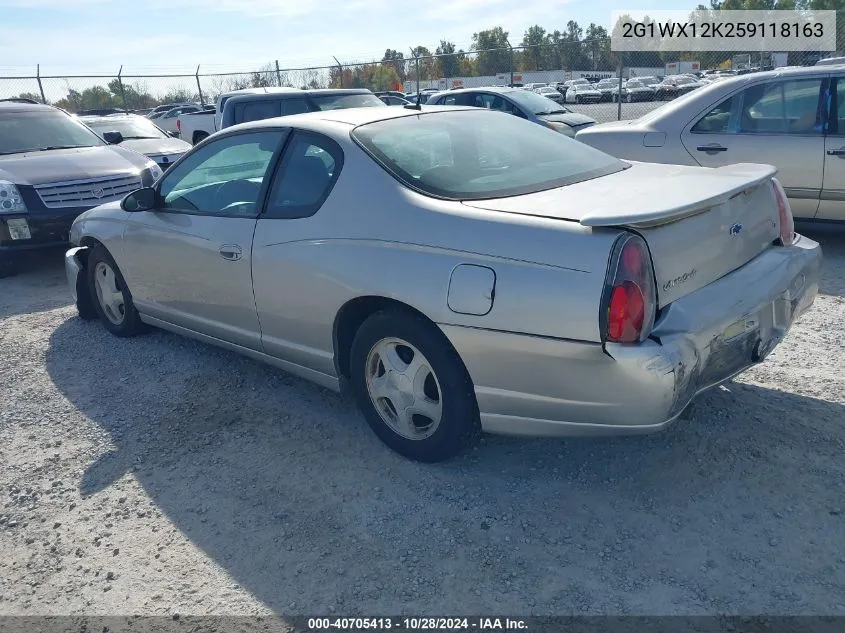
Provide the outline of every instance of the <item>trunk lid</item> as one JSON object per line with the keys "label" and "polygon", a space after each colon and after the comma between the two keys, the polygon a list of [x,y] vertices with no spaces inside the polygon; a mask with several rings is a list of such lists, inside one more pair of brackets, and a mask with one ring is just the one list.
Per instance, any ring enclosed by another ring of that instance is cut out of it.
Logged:
{"label": "trunk lid", "polygon": [[770,183],[777,170],[770,165],[738,164],[714,169],[632,162],[630,168],[615,174],[552,190],[507,198],[464,202],[471,207],[573,221],[599,230],[604,227],[629,229],[639,233],[646,241],[652,256],[658,292],[658,302],[661,307],[707,285],[740,267],[770,247],[779,236],[778,211]]}

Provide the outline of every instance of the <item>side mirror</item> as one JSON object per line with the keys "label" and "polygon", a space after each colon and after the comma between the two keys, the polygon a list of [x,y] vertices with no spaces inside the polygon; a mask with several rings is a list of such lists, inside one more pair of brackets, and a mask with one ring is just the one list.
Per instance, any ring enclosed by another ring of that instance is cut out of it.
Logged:
{"label": "side mirror", "polygon": [[103,133],[103,137],[106,142],[110,144],[118,144],[122,143],[124,139],[122,135],[119,131],[108,131]]}
{"label": "side mirror", "polygon": [[153,210],[156,206],[158,194],[154,188],[146,187],[135,191],[127,195],[121,202],[121,209],[128,212],[139,212]]}

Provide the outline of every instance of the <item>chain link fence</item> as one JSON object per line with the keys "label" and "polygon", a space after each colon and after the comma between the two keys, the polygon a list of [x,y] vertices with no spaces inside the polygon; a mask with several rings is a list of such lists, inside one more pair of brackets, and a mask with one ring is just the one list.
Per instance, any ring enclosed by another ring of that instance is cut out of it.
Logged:
{"label": "chain link fence", "polygon": [[[277,60],[245,73],[203,73],[199,66],[194,73],[146,75],[124,74],[122,68],[115,75],[61,76],[42,74],[39,68],[34,76],[0,77],[0,98],[27,98],[52,104],[74,112],[91,109],[114,108],[143,111],[164,103],[187,102],[214,104],[220,93],[249,87],[284,86],[303,88],[366,88],[376,91],[392,90],[415,94],[421,91],[488,86],[530,86],[538,89],[542,83],[557,90],[565,107],[585,113],[600,122],[636,118],[657,107],[675,93],[626,90],[627,83],[651,85],[670,74],[711,71],[741,72],[787,65],[810,65],[834,52],[802,53],[723,53],[707,51],[696,54],[685,54],[687,59],[681,60],[676,53],[647,52],[622,54],[611,51],[610,39],[553,42],[529,46],[502,46],[482,50],[430,52],[423,48],[411,50],[409,55],[390,50],[379,61],[341,62],[326,67],[284,68]],[[598,98],[587,91],[570,91],[562,85],[580,78],[600,87]]]}

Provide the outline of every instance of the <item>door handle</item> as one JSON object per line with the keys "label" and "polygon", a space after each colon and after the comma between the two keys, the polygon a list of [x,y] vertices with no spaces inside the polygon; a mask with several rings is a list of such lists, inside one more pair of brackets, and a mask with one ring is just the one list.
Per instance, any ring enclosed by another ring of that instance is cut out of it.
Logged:
{"label": "door handle", "polygon": [[232,244],[225,244],[219,248],[219,253],[222,258],[231,261],[235,261],[239,260],[242,256],[242,250],[240,246]]}
{"label": "door handle", "polygon": [[826,154],[832,156],[845,156],[845,148],[841,148],[839,149],[831,149],[826,151]]}
{"label": "door handle", "polygon": [[701,151],[709,153],[723,152],[729,149],[720,145],[705,145],[703,146],[698,146],[696,151]]}

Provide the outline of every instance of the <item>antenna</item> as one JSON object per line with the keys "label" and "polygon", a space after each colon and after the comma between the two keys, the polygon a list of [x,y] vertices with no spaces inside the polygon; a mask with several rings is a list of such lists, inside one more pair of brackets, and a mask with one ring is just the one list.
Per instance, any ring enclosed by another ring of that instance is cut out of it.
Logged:
{"label": "antenna", "polygon": [[419,85],[419,57],[418,52],[411,48],[411,53],[415,61],[416,65],[417,94],[415,103],[411,104],[407,104],[402,107],[409,109],[413,109],[421,111],[421,91]]}

